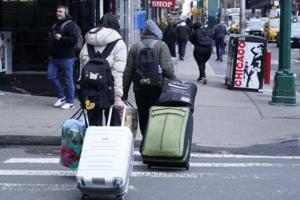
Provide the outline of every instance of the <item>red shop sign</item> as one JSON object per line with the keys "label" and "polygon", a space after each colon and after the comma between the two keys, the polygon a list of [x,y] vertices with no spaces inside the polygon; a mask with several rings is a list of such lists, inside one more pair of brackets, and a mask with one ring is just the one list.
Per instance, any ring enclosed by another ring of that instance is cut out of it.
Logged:
{"label": "red shop sign", "polygon": [[151,6],[152,7],[161,8],[174,9],[175,7],[175,0],[151,0],[150,4]]}

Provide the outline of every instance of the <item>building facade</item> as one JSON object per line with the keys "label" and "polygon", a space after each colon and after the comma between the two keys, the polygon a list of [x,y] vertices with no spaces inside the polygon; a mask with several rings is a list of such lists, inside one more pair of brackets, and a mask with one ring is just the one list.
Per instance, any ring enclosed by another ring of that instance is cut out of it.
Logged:
{"label": "building facade", "polygon": [[2,39],[2,43],[6,44],[5,49],[5,55],[3,61],[7,66],[6,70],[0,70],[8,74],[13,73],[33,71],[33,72],[46,71],[48,59],[48,44],[49,32],[55,20],[55,12],[57,5],[61,4],[66,5],[70,8],[70,13],[81,28],[84,35],[90,28],[98,24],[104,13],[111,12],[117,15],[119,19],[121,27],[121,33],[125,41],[128,46],[134,43],[139,33],[134,27],[134,12],[140,8],[140,1],[128,0],[0,0],[0,34]]}

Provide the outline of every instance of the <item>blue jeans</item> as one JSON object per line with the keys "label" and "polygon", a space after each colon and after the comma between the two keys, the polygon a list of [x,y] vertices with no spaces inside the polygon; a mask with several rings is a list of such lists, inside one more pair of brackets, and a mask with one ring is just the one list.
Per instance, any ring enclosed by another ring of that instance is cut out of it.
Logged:
{"label": "blue jeans", "polygon": [[219,38],[215,40],[216,50],[217,55],[217,59],[223,59],[223,55],[225,51],[225,45],[224,38]]}
{"label": "blue jeans", "polygon": [[63,73],[66,85],[67,94],[66,95],[66,102],[69,103],[74,103],[74,96],[75,90],[73,78],[73,67],[75,59],[74,58],[56,59],[51,58],[49,61],[48,66],[47,77],[48,79],[54,87],[56,94],[58,98],[62,98],[65,97],[64,91],[62,87],[58,78],[59,73],[61,72]]}

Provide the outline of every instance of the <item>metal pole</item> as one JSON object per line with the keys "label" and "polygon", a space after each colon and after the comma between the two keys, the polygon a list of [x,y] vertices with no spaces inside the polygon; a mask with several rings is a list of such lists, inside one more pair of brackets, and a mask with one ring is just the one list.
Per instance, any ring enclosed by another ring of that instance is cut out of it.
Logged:
{"label": "metal pole", "polygon": [[296,99],[295,78],[294,74],[291,70],[291,63],[290,65],[291,57],[291,46],[290,42],[291,30],[291,18],[292,4],[292,0],[280,0],[280,33],[279,62],[279,69],[276,73],[274,79],[274,85],[271,104],[275,104],[294,105],[296,104]]}
{"label": "metal pole", "polygon": [[246,16],[245,18],[246,4],[246,0],[240,0],[240,34],[243,35],[245,34],[245,24]]}
{"label": "metal pole", "polygon": [[225,0],[223,2],[224,11],[223,14],[223,20],[226,24],[227,23],[226,20],[227,13],[227,9],[228,5],[227,7],[227,1]]}

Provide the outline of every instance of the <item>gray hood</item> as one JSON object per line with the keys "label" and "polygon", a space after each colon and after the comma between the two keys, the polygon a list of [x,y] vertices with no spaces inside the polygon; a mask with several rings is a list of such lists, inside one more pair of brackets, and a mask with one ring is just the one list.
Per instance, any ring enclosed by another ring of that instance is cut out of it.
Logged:
{"label": "gray hood", "polygon": [[151,35],[156,37],[157,39],[161,40],[162,38],[162,31],[160,29],[153,20],[150,19],[146,21],[146,24],[143,30],[143,36],[147,36]]}

